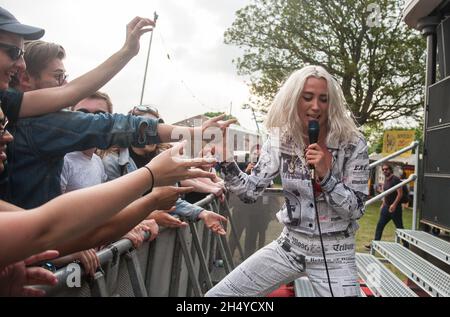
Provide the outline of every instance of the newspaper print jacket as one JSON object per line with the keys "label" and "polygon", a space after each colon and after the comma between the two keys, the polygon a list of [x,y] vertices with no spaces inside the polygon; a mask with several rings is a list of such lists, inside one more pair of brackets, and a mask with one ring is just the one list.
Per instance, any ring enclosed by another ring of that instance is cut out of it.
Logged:
{"label": "newspaper print jacket", "polygon": [[[281,140],[270,136],[263,146],[258,164],[254,168],[250,176],[241,171],[235,162],[221,164],[222,171],[225,175],[225,181],[229,190],[234,193],[245,203],[254,203],[276,176],[281,175],[282,187],[286,202],[277,214],[277,219],[289,229],[310,235],[319,235],[316,220],[310,170],[305,162],[303,150],[296,146],[293,140],[289,139]],[[346,232],[350,234],[355,233],[358,228],[356,220],[363,216],[365,209],[364,204],[368,194],[369,164],[368,150],[365,140],[359,136],[348,142],[329,142],[327,146],[332,156],[332,169],[324,179],[319,184],[321,188],[316,195],[317,205],[322,233]]]}

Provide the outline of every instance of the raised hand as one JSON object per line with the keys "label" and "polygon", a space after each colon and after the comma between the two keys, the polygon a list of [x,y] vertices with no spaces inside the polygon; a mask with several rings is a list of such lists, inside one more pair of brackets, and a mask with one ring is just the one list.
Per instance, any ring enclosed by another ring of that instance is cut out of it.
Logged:
{"label": "raised hand", "polygon": [[206,121],[202,124],[202,132],[209,128],[214,127],[221,129],[223,131],[227,129],[230,125],[237,122],[237,119],[231,119],[224,121],[222,121],[226,115],[222,114],[223,115],[217,116]]}
{"label": "raised hand", "polygon": [[[235,119],[230,119],[226,121],[221,121],[225,116],[225,114],[218,116],[204,122],[201,128],[202,130],[202,134],[204,139],[210,139],[213,135],[215,139],[213,148],[208,150],[220,161],[229,161],[233,159],[233,155],[232,146],[229,146],[227,139],[228,129],[230,125],[238,121]],[[221,133],[221,138],[218,138],[217,133]],[[220,132],[215,130],[210,128],[220,129]]]}
{"label": "raised hand", "polygon": [[153,30],[153,28],[155,25],[154,21],[146,18],[139,17],[135,17],[129,24],[127,24],[126,40],[124,44],[123,49],[128,52],[132,56],[137,55],[140,49],[140,37],[144,34]]}
{"label": "raised hand", "polygon": [[183,149],[186,144],[186,140],[156,156],[147,166],[152,170],[154,177],[154,186],[162,186],[171,185],[180,180],[201,177],[206,177],[211,179],[215,177],[214,173],[207,172],[200,169],[191,169],[194,167],[199,167],[214,163],[216,159],[210,158],[201,158],[187,159],[182,157]]}

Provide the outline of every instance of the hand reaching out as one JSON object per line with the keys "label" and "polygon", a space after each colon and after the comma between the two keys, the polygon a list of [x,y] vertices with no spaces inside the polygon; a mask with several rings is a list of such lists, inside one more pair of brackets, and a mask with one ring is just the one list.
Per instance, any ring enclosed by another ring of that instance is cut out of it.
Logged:
{"label": "hand reaching out", "polygon": [[59,255],[58,251],[46,251],[30,257],[25,260],[0,268],[0,296],[45,296],[45,291],[35,288],[30,287],[27,285],[53,285],[57,284],[57,279],[53,273],[41,267],[28,267],[30,265],[55,258]]}
{"label": "hand reaching out", "polygon": [[204,210],[199,214],[198,218],[203,220],[208,229],[209,229],[215,233],[222,235],[225,235],[226,233],[221,223],[222,222],[227,222],[226,218],[214,212],[206,210]]}
{"label": "hand reaching out", "polygon": [[161,210],[157,210],[150,214],[150,216],[146,219],[154,219],[159,226],[161,226],[171,228],[178,228],[187,227],[188,225],[187,223],[180,220],[167,213],[167,211]]}
{"label": "hand reaching out", "polygon": [[214,178],[216,174],[197,169],[194,167],[200,167],[204,165],[208,165],[215,162],[215,159],[209,158],[202,158],[186,159],[181,157],[186,141],[184,141],[156,156],[147,166],[152,170],[154,177],[154,186],[161,186],[172,185],[178,181],[192,178],[201,177]]}
{"label": "hand reaching out", "polygon": [[155,25],[154,21],[146,18],[139,17],[135,17],[131,22],[127,24],[126,29],[127,29],[126,36],[126,40],[124,44],[123,49],[127,51],[132,56],[137,55],[140,49],[140,37],[144,34],[153,30],[153,28]]}

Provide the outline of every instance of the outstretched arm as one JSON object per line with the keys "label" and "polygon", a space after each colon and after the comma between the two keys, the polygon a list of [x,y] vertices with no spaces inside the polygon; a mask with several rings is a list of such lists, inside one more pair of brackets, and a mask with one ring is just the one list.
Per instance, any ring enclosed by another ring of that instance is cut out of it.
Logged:
{"label": "outstretched arm", "polygon": [[68,193],[58,197],[42,206],[26,212],[6,212],[0,213],[0,241],[4,241],[0,249],[0,266],[15,262],[42,251],[54,248],[70,238],[74,239],[97,227],[124,208],[133,201],[137,199],[150,188],[152,183],[157,186],[172,184],[181,179],[186,179],[194,177],[213,177],[213,175],[198,169],[193,170],[189,168],[211,163],[208,159],[185,160],[173,156],[178,153],[184,144],[180,144],[162,153],[152,160],[147,166],[152,172],[143,168],[110,182]]}
{"label": "outstretched arm", "polygon": [[167,187],[155,188],[155,191],[133,202],[116,215],[109,219],[107,222],[76,239],[57,246],[56,249],[63,255],[72,253],[77,251],[110,243],[112,241],[116,241],[122,237],[155,210],[160,209],[168,209],[173,206],[180,195],[192,191],[192,188]]}
{"label": "outstretched arm", "polygon": [[270,137],[262,147],[260,159],[250,175],[242,172],[234,161],[223,163],[221,165],[221,170],[225,177],[224,177],[226,188],[235,194],[245,203],[254,203],[257,199],[271,183],[274,178],[279,174],[280,164],[280,156],[277,144],[271,144],[274,142]]}
{"label": "outstretched arm", "polygon": [[41,267],[27,267],[30,265],[46,260],[52,259],[58,256],[58,251],[45,251],[45,252],[32,256],[23,261],[18,262],[4,267],[0,267],[0,297],[7,296],[45,296],[45,291],[29,286],[32,285],[54,285],[57,283],[57,279],[53,273]]}
{"label": "outstretched arm", "polygon": [[127,25],[127,34],[124,46],[117,52],[96,68],[63,86],[54,88],[44,89],[31,91],[24,94],[19,117],[35,116],[57,111],[63,108],[74,104],[98,90],[116,75],[133,57],[138,54],[140,46],[139,42],[141,35],[151,31],[154,24],[152,20],[144,18],[136,17]]}
{"label": "outstretched arm", "polygon": [[164,124],[158,124],[158,134],[162,142],[171,142],[185,140],[187,139],[194,143],[195,138],[200,138],[202,143],[204,136],[208,134],[213,129],[217,129],[217,133],[222,133],[221,131],[226,130],[229,126],[237,121],[236,119],[232,119],[225,121],[221,121],[226,115],[221,115],[210,119],[204,122],[201,127],[192,128],[188,127],[176,126]]}

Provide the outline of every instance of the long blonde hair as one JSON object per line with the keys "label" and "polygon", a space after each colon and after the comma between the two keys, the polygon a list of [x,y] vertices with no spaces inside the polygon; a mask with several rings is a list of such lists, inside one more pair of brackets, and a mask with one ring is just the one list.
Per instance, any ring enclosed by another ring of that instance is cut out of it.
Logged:
{"label": "long blonde hair", "polygon": [[286,80],[276,95],[269,110],[265,124],[269,132],[275,133],[278,129],[282,137],[292,137],[297,144],[302,147],[304,144],[302,135],[303,127],[298,115],[297,106],[305,84],[308,78],[312,77],[325,79],[327,81],[329,100],[327,132],[327,141],[338,141],[349,140],[356,136],[361,135],[358,129],[353,116],[347,105],[342,89],[338,82],[321,66],[306,66],[299,70],[294,71]]}

